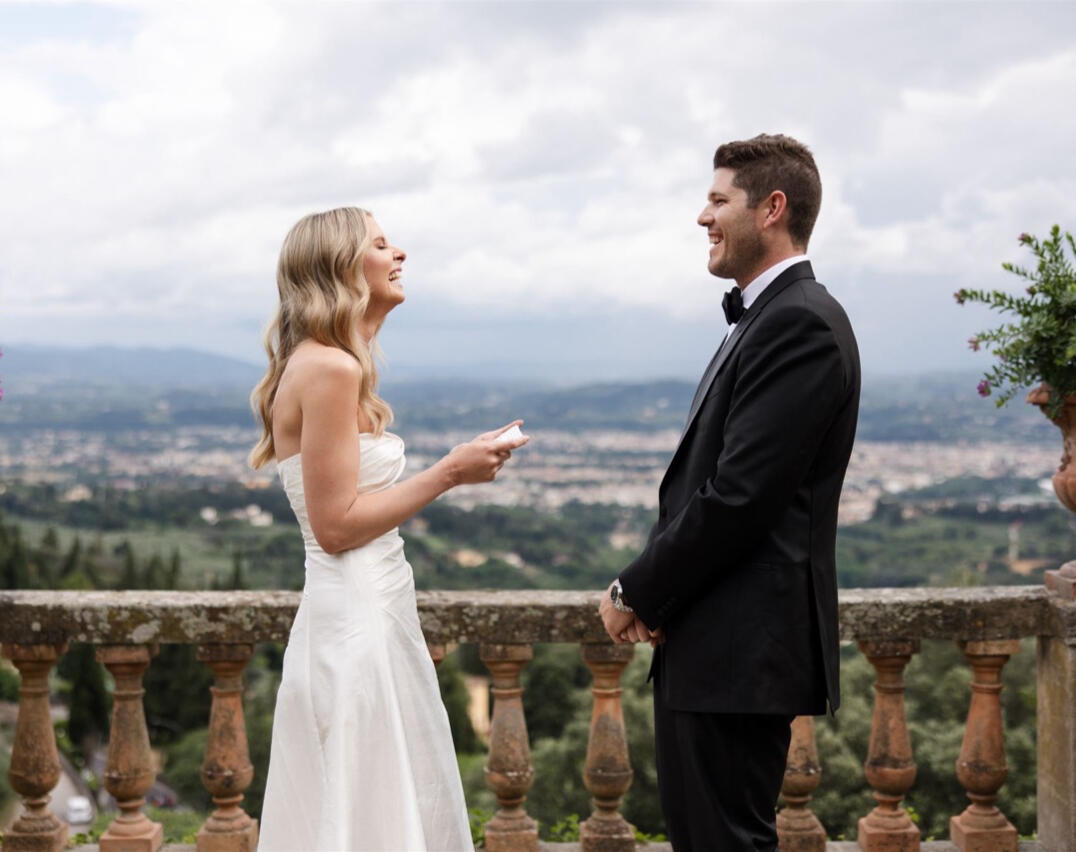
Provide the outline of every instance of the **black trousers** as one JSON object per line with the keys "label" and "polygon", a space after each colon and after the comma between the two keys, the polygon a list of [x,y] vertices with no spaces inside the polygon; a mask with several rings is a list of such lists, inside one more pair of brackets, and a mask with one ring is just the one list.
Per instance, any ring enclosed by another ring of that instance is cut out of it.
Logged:
{"label": "black trousers", "polygon": [[663,705],[659,689],[655,689],[655,725],[657,781],[668,834],[675,852],[773,852],[777,851],[776,804],[785,772],[793,715],[771,715],[704,713],[672,710]]}

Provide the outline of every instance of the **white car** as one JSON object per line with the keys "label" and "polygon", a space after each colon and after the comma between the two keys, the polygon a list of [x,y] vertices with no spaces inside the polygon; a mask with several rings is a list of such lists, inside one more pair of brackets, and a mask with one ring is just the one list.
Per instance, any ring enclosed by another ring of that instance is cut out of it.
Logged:
{"label": "white car", "polygon": [[94,816],[92,804],[88,798],[83,796],[72,796],[67,799],[66,804],[66,822],[70,825],[77,825],[88,824],[92,822]]}

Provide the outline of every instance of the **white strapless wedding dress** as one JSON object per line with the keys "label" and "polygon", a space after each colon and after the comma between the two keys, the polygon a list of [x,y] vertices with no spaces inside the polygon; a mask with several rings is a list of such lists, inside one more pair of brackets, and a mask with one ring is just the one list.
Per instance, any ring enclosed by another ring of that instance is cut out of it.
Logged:
{"label": "white strapless wedding dress", "polygon": [[[306,510],[300,457],[294,455],[277,464],[280,478],[302,530],[306,552],[304,588],[284,656],[282,678],[277,697],[260,829],[259,852],[342,852],[346,850],[473,852],[464,797],[446,712],[418,618],[412,570],[403,553],[403,542],[396,528],[362,547],[331,556],[320,548],[312,533]],[[403,441],[389,432],[377,437],[365,433],[360,436],[361,453],[358,491],[365,494],[388,488],[400,477],[405,465]]]}

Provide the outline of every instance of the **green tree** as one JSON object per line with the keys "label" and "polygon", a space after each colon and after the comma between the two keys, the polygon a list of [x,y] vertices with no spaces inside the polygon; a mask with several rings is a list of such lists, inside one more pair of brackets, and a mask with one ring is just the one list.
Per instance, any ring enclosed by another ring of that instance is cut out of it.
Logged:
{"label": "green tree", "polygon": [[238,549],[233,550],[232,559],[232,574],[229,583],[230,590],[242,590],[247,588],[243,573],[243,559],[241,551]]}
{"label": "green tree", "polygon": [[577,715],[580,688],[590,683],[590,674],[582,660],[578,646],[565,644],[534,645],[534,659],[523,669],[522,678],[524,708],[528,732],[533,741],[546,737],[556,738],[560,736],[568,722]]}
{"label": "green tree", "polygon": [[55,588],[55,579],[59,561],[59,538],[56,529],[50,525],[45,529],[40,546],[31,563],[33,576],[30,582],[31,587],[41,589]]}
{"label": "green tree", "polygon": [[105,549],[104,544],[104,540],[101,532],[97,531],[90,542],[86,549],[86,558],[99,559],[103,558]]}
{"label": "green tree", "polygon": [[213,681],[212,673],[208,666],[196,659],[196,645],[174,644],[162,644],[158,654],[152,660],[143,677],[145,713],[153,744],[158,745],[170,743],[183,736],[184,732],[203,727],[208,724],[211,701],[210,687]]}
{"label": "green tree", "polygon": [[51,557],[56,557],[59,552],[59,541],[58,534],[54,527],[50,525],[46,529],[43,535],[41,543],[41,551],[45,554]]}
{"label": "green tree", "polygon": [[57,664],[57,674],[67,682],[66,696],[69,716],[67,726],[69,738],[84,759],[101,743],[108,739],[111,699],[106,684],[104,667],[96,660],[94,646],[82,643],[72,644]]}
{"label": "green tree", "polygon": [[20,676],[15,668],[6,661],[0,662],[0,701],[15,702],[19,701],[19,692]]}
{"label": "green tree", "polygon": [[[202,727],[185,732],[180,738],[167,747],[167,761],[164,772],[164,778],[175,791],[184,804],[200,812],[208,812],[212,807],[212,798],[202,784],[200,776],[201,765],[204,759],[208,736],[207,728]],[[248,803],[243,802],[244,809],[253,816]],[[248,729],[248,739],[251,733]]]}
{"label": "green tree", "polygon": [[94,589],[95,585],[84,567],[79,567],[63,578],[58,585],[59,588],[65,590],[76,590],[89,591]]}
{"label": "green tree", "polygon": [[0,750],[0,812],[7,812],[11,802],[15,799],[15,794],[8,784],[8,772],[10,761],[10,749],[4,748]]}
{"label": "green tree", "polygon": [[92,589],[103,589],[104,585],[101,579],[101,570],[105,560],[103,536],[98,532],[87,547],[83,556],[81,567]]}
{"label": "green tree", "polygon": [[172,590],[178,589],[181,573],[181,559],[179,550],[176,547],[172,552],[166,577],[165,584],[165,588]]}
{"label": "green tree", "polygon": [[131,590],[140,588],[137,567],[133,550],[128,542],[124,540],[122,549],[123,567],[118,584],[118,589],[123,590]]}
{"label": "green tree", "polygon": [[0,568],[0,587],[8,589],[24,589],[30,587],[30,565],[27,552],[22,540],[19,528],[15,526],[9,538],[9,545],[6,555]]}
{"label": "green tree", "polygon": [[164,583],[164,565],[160,555],[155,552],[145,566],[141,588],[152,590],[162,589]]}
{"label": "green tree", "polygon": [[82,547],[80,537],[76,535],[69,550],[62,560],[59,575],[61,581],[80,568],[80,564],[82,557]]}
{"label": "green tree", "polygon": [[469,697],[457,655],[453,653],[447,655],[436,670],[442,699],[447,711],[455,750],[458,753],[471,753],[478,750],[478,741],[468,713]]}

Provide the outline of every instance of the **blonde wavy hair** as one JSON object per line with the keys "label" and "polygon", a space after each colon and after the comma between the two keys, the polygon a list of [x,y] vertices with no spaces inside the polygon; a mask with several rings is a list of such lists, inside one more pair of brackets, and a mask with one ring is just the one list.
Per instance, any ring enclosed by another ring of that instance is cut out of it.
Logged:
{"label": "blonde wavy hair", "polygon": [[257,470],[275,457],[273,434],[273,407],[279,383],[292,352],[306,338],[347,351],[360,364],[359,408],[372,423],[374,434],[382,434],[393,418],[391,408],[376,394],[377,374],[374,362],[375,341],[365,342],[359,332],[359,324],[366,312],[370,298],[370,287],[363,274],[363,258],[372,241],[367,223],[369,212],[357,207],[343,207],[302,217],[291,229],[283,242],[277,268],[279,307],[266,332],[264,343],[269,359],[268,370],[251,394],[251,405],[263,428],[263,434],[249,456],[249,464]]}

